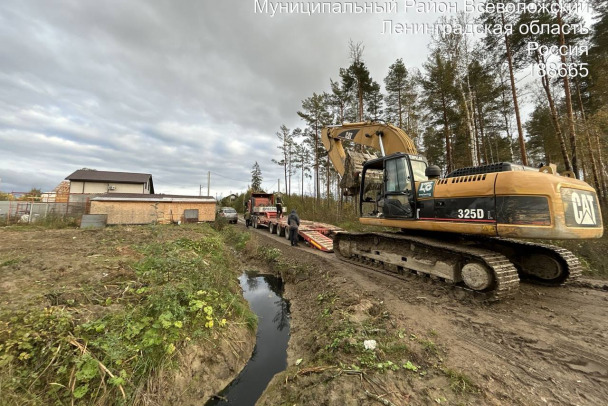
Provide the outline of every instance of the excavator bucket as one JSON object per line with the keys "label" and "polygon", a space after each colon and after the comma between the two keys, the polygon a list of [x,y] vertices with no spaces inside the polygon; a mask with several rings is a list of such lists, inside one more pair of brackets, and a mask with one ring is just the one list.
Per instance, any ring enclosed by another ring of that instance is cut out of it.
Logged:
{"label": "excavator bucket", "polygon": [[344,165],[345,169],[339,186],[343,189],[346,196],[352,196],[358,194],[360,187],[360,174],[362,170],[364,162],[376,158],[374,154],[364,152],[350,151],[345,151],[346,157]]}

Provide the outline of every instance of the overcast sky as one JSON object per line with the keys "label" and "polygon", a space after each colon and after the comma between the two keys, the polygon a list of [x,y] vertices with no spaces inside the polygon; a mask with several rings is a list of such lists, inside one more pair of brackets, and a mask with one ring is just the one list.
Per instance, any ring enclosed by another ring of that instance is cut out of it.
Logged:
{"label": "overcast sky", "polygon": [[198,195],[200,183],[206,195],[207,171],[211,171],[211,196],[244,191],[251,179],[251,168],[256,160],[260,165],[266,191],[274,191],[283,172],[271,159],[280,159],[275,133],[283,123],[292,129],[305,123],[296,115],[304,98],[329,89],[329,78],[338,79],[339,68],[349,66],[348,40],[365,43],[364,59],[374,79],[381,84],[392,62],[401,57],[408,68],[420,67],[426,58],[429,36],[382,34],[383,20],[433,22],[439,15],[406,14],[388,15],[379,14],[275,15],[255,13],[255,0],[103,0],[1,0],[0,7],[0,191],[29,191],[33,186],[49,192],[73,171],[85,167],[101,170],[152,173],[157,193]]}

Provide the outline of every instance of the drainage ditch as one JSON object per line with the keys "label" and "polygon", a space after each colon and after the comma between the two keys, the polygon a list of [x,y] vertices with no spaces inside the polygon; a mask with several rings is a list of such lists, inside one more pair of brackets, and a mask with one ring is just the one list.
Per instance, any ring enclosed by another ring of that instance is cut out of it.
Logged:
{"label": "drainage ditch", "polygon": [[258,327],[256,335],[256,342],[251,359],[235,380],[219,394],[207,402],[205,406],[232,405],[246,406],[255,404],[274,375],[287,367],[287,346],[289,338],[290,322],[289,303],[282,298],[283,284],[281,279],[273,276],[247,272],[242,275],[239,279],[245,298],[258,318]]}

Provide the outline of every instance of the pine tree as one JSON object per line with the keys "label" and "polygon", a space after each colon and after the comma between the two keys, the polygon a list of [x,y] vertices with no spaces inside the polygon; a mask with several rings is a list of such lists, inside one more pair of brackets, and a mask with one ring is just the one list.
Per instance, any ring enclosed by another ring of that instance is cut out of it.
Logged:
{"label": "pine tree", "polygon": [[315,187],[315,195],[318,201],[320,198],[319,169],[319,160],[320,154],[324,149],[320,148],[319,135],[320,132],[323,127],[331,123],[331,115],[328,110],[328,96],[326,93],[320,94],[313,93],[313,96],[302,101],[302,107],[303,111],[297,111],[299,116],[306,121],[306,122],[313,132],[307,133],[314,137],[314,147],[313,151],[314,155]]}
{"label": "pine tree", "polygon": [[[528,50],[527,44],[534,41],[540,45],[553,46],[557,40],[555,36],[544,32],[541,34],[530,34],[522,35],[519,27],[529,26],[532,21],[536,23],[549,24],[555,23],[553,16],[548,13],[524,13],[519,16],[512,40],[512,47],[514,63],[516,67],[521,68],[533,64],[546,67],[548,61],[545,54],[541,54],[537,48],[533,53]],[[562,130],[560,120],[557,103],[556,102],[550,76],[541,74],[539,78],[547,100],[551,121],[555,136],[559,142],[563,162],[566,170],[572,170],[572,165],[566,142],[565,136]]]}
{"label": "pine tree", "polygon": [[385,87],[387,93],[386,102],[386,114],[387,120],[400,128],[405,129],[406,119],[406,107],[408,104],[408,92],[411,86],[408,80],[408,72],[401,58],[390,66],[388,74],[384,79]]}
{"label": "pine tree", "polygon": [[311,147],[313,138],[310,133],[310,129],[300,133],[303,138],[301,142],[295,144],[294,161],[294,168],[300,170],[301,178],[300,177],[301,195],[303,198],[304,194],[304,184],[305,178],[310,178],[312,177],[310,173],[311,169],[310,163],[313,155],[311,151]]}
{"label": "pine tree", "polygon": [[289,188],[290,182],[287,181],[290,179],[292,170],[292,155],[294,147],[293,144],[293,136],[289,129],[284,125],[282,125],[279,132],[275,133],[275,134],[279,140],[280,144],[277,148],[281,151],[282,159],[278,160],[272,159],[272,162],[279,165],[283,167],[284,172],[285,190],[287,195],[291,194]]}
{"label": "pine tree", "polygon": [[352,91],[356,96],[358,108],[357,121],[363,121],[364,113],[364,100],[366,96],[372,89],[373,82],[368,69],[362,59],[364,47],[360,42],[355,44],[351,40],[349,43],[349,48],[351,63],[348,69],[340,68],[340,76],[342,80],[343,88],[347,91]]}
{"label": "pine tree", "polygon": [[367,113],[368,111],[367,119],[373,121],[377,121],[383,119],[383,101],[384,97],[380,90],[380,85],[376,82],[372,82],[370,90],[366,95],[365,99],[367,107]]}
{"label": "pine tree", "polygon": [[[441,126],[445,151],[445,166],[446,172],[451,172],[454,168],[452,138],[452,134],[454,123],[454,119],[457,115],[456,110],[457,105],[455,83],[455,73],[453,63],[442,56],[440,50],[434,50],[424,65],[427,74],[422,78],[421,83],[424,90],[423,103],[428,110],[428,114],[432,128]],[[431,134],[436,135],[436,131],[429,128],[426,134]]]}
{"label": "pine tree", "polygon": [[[465,151],[468,151],[469,162],[464,164],[475,166],[479,164],[478,148],[475,130],[475,112],[473,108],[472,94],[470,85],[469,70],[470,51],[471,46],[469,36],[465,34],[457,33],[454,29],[439,36],[435,36],[432,45],[432,49],[438,51],[450,64],[454,70],[454,84],[458,95],[459,113],[457,119],[461,122],[462,130],[458,132],[459,138],[456,139],[460,147],[461,152],[460,157],[464,157]],[[448,18],[444,17],[439,20],[442,25],[455,27],[460,26],[465,26],[470,23],[468,14],[460,13],[457,17]]]}
{"label": "pine tree", "polygon": [[347,121],[347,118],[350,114],[350,105],[352,101],[352,92],[344,87],[343,83],[334,81],[330,78],[330,85],[332,93],[330,94],[329,99],[330,106],[332,107],[334,119],[333,122],[336,124],[341,124]]}
{"label": "pine tree", "polygon": [[589,63],[589,76],[585,78],[588,95],[586,102],[589,112],[593,114],[601,110],[606,110],[608,105],[608,0],[591,0],[596,12],[596,21],[593,27],[591,42],[588,55],[584,57],[583,62]]}
{"label": "pine tree", "polygon": [[[480,16],[480,21],[482,24],[494,27],[502,27],[502,30],[490,30],[484,39],[486,51],[495,54],[497,62],[501,64],[506,60],[508,67],[508,73],[511,90],[512,108],[515,114],[520,152],[522,164],[527,165],[527,156],[525,146],[525,142],[521,117],[519,109],[519,104],[515,79],[515,68],[513,58],[513,49],[514,42],[513,35],[510,35],[504,27],[511,25],[515,25],[518,17],[517,13],[510,13],[505,16],[505,13],[491,12],[487,11]],[[489,0],[485,3],[503,3],[502,0]]]}
{"label": "pine tree", "polygon": [[526,132],[528,136],[527,150],[528,150],[531,158],[536,164],[543,163],[547,165],[551,163],[557,164],[560,169],[565,167],[562,154],[559,145],[556,141],[552,122],[553,120],[550,108],[543,104],[538,103],[536,106],[530,118],[525,124]]}
{"label": "pine tree", "polygon": [[262,177],[262,173],[259,165],[257,161],[256,161],[252,168],[251,175],[252,175],[251,182],[251,189],[255,192],[261,192],[262,190],[261,188],[263,179]]}
{"label": "pine tree", "polygon": [[500,135],[504,128],[503,118],[501,114],[501,99],[502,93],[505,89],[493,67],[491,61],[484,60],[482,55],[474,53],[474,60],[469,64],[470,87],[472,98],[472,107],[474,111],[474,121],[479,158],[485,163],[501,161],[501,156],[508,157],[508,144],[510,140],[503,139]]}
{"label": "pine tree", "polygon": [[589,75],[581,86],[584,92],[583,100],[589,112],[588,124],[590,133],[590,146],[597,154],[597,162],[599,181],[601,188],[601,195],[608,201],[608,176],[604,161],[606,136],[600,138],[600,134],[604,135],[608,126],[607,118],[608,112],[608,0],[591,0],[596,14],[596,21],[593,27],[593,33],[591,39],[591,45],[588,55],[583,57],[582,62],[588,63]]}

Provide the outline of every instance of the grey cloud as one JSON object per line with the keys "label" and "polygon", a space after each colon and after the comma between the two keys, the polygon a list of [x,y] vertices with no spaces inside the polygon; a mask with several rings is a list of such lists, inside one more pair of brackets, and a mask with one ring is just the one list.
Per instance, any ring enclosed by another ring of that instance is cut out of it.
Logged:
{"label": "grey cloud", "polygon": [[366,47],[364,56],[375,79],[381,82],[390,64],[402,56],[409,66],[420,65],[426,54],[424,50],[428,38],[416,37],[406,43],[403,38],[381,35],[383,16],[355,15],[327,15],[319,16],[254,14],[254,0],[120,1],[67,0],[58,2],[5,0],[0,5],[0,136],[2,189],[40,187],[49,191],[72,171],[85,166],[105,170],[148,172],[153,173],[156,188],[166,193],[181,190],[198,191],[198,184],[206,182],[206,171],[215,171],[212,183],[219,193],[241,190],[249,183],[251,167],[256,160],[260,164],[266,184],[274,184],[282,175],[281,169],[269,160],[279,157],[275,133],[283,123],[292,128],[305,125],[296,114],[302,99],[329,88],[329,78],[337,79],[339,68],[348,65],[347,40],[363,41]]}

